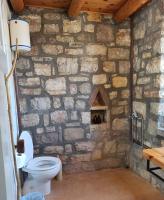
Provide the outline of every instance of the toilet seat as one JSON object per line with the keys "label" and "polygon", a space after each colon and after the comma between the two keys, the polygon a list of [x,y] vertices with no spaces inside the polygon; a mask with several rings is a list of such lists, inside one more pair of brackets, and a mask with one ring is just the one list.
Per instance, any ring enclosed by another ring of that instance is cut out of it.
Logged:
{"label": "toilet seat", "polygon": [[26,167],[25,168],[29,170],[36,171],[44,171],[54,169],[56,166],[61,164],[61,162],[59,158],[44,156],[40,157],[37,157],[29,161]]}

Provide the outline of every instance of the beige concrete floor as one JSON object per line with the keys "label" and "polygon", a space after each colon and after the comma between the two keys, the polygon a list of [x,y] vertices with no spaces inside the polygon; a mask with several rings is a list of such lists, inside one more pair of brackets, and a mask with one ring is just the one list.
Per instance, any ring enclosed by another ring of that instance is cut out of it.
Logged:
{"label": "beige concrete floor", "polygon": [[124,169],[115,169],[111,170],[107,170],[78,174],[64,175],[62,182],[57,181],[53,181],[52,186],[52,190],[51,194],[47,196],[46,200],[164,200],[164,196],[157,190],[144,180],[136,175],[132,172],[128,170]]}

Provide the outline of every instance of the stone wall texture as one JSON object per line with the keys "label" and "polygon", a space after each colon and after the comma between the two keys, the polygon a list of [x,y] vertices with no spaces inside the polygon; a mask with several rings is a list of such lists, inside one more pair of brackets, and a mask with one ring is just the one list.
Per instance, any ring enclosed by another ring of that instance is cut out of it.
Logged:
{"label": "stone wall texture", "polygon": [[[29,21],[31,34],[32,48],[31,52],[20,56],[17,66],[16,75],[17,73],[19,96],[19,102],[21,114],[21,129],[30,131],[33,138],[34,146],[36,155],[50,155],[54,156],[59,155],[63,163],[63,167],[66,172],[74,172],[125,166],[127,151],[129,147],[128,135],[129,133],[129,124],[128,120],[129,112],[129,78],[130,64],[129,60],[130,54],[130,26],[129,21],[119,24],[115,24],[110,16],[86,14],[82,14],[75,19],[69,19],[64,11],[59,10],[57,11],[46,9],[30,9],[25,11],[21,17]],[[90,109],[89,100],[92,93],[93,89],[100,85],[104,87],[109,99],[109,123],[107,127],[106,124],[91,126],[90,117]]]}
{"label": "stone wall texture", "polygon": [[[164,88],[163,63],[164,59],[163,55],[164,51],[163,49],[164,45],[163,41],[164,41],[164,0],[154,0],[134,16],[133,21],[134,28],[133,33],[134,47],[133,45],[134,57],[133,63],[134,67],[133,82],[134,86],[133,91],[134,91],[133,100],[133,109],[142,115],[144,119],[144,134],[145,144],[149,147],[157,147],[164,146],[164,129],[162,130],[163,127],[164,117],[163,107],[164,103]],[[142,155],[142,148],[137,145],[133,145],[131,149],[130,162],[131,168],[154,185],[164,191],[164,184],[160,180],[156,178],[146,171],[146,161]]]}

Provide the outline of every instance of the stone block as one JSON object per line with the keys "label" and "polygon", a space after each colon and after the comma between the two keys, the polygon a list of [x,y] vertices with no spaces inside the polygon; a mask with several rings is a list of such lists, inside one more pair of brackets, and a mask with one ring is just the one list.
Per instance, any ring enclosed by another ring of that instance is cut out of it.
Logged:
{"label": "stone block", "polygon": [[116,98],[117,98],[117,93],[118,95],[117,91],[113,91],[109,93],[109,99],[112,100]]}
{"label": "stone block", "polygon": [[92,79],[92,83],[95,85],[103,84],[107,83],[107,78],[106,74],[100,74],[98,75],[93,75]]}
{"label": "stone block", "polygon": [[70,144],[66,144],[65,147],[65,153],[69,154],[72,153],[72,145]]}
{"label": "stone block", "polygon": [[111,110],[112,115],[118,115],[124,113],[124,107],[122,106],[118,106],[116,107],[112,107],[112,112]]}
{"label": "stone block", "polygon": [[97,149],[98,150],[94,150],[91,156],[91,158],[93,161],[98,160],[100,160],[102,158],[102,154],[101,150]]}
{"label": "stone block", "polygon": [[123,153],[128,151],[130,146],[129,144],[125,143],[119,143],[117,147],[117,151],[120,153]]}
{"label": "stone block", "polygon": [[72,77],[69,77],[70,82],[85,82],[89,81],[89,78],[88,77],[80,76],[76,76]]}
{"label": "stone block", "polygon": [[88,152],[93,151],[93,150],[95,147],[95,143],[93,142],[87,141],[89,142],[77,142],[75,143],[75,147],[76,151],[87,151]]}
{"label": "stone block", "polygon": [[38,63],[34,63],[34,70],[36,74],[36,75],[43,76],[51,76],[51,64],[46,64]]}
{"label": "stone block", "polygon": [[101,22],[102,17],[100,13],[96,13],[92,12],[94,13],[91,12],[89,14],[88,12],[87,19],[89,22]]}
{"label": "stone block", "polygon": [[160,94],[159,88],[157,91],[157,89],[155,90],[144,90],[144,97],[151,98],[158,98],[161,97],[159,96],[163,94]]}
{"label": "stone block", "polygon": [[122,90],[121,93],[121,98],[128,99],[130,94],[130,90],[128,89],[124,90]]}
{"label": "stone block", "polygon": [[59,25],[57,24],[44,24],[44,34],[49,34],[58,33],[59,31]]}
{"label": "stone block", "polygon": [[77,33],[81,31],[81,20],[80,19],[74,20],[69,20],[65,19],[64,21],[63,19],[63,32],[72,33]]}
{"label": "stone block", "polygon": [[119,73],[122,74],[128,74],[130,71],[130,62],[128,61],[119,61]]}
{"label": "stone block", "polygon": [[151,56],[151,52],[143,52],[142,57],[144,59],[146,59],[151,58],[152,54]]}
{"label": "stone block", "polygon": [[68,119],[67,113],[68,112],[64,111],[59,110],[59,111],[52,112],[51,115],[51,120],[53,124],[59,123],[57,124],[65,123]]}
{"label": "stone block", "polygon": [[83,57],[82,59],[81,57],[81,72],[84,72],[93,73],[97,72],[98,68],[98,58],[87,57]]}
{"label": "stone block", "polygon": [[64,129],[64,139],[67,141],[75,141],[81,139],[85,138],[84,137],[84,130],[81,128],[68,128]]}
{"label": "stone block", "polygon": [[158,115],[163,116],[164,116],[164,103],[160,102],[159,103],[153,102],[151,103],[150,104],[150,112],[155,115],[158,116]]}
{"label": "stone block", "polygon": [[44,114],[43,117],[44,126],[48,126],[49,124],[49,114]]}
{"label": "stone block", "polygon": [[70,84],[70,94],[74,95],[77,94],[77,85],[75,84]]}
{"label": "stone block", "polygon": [[85,101],[81,100],[77,100],[75,106],[76,109],[79,110],[84,110],[86,106],[86,105]]}
{"label": "stone block", "polygon": [[27,111],[27,102],[25,98],[19,98],[19,108],[21,113],[26,113]]}
{"label": "stone block", "polygon": [[142,78],[138,78],[137,83],[139,85],[145,85],[151,82],[149,81],[151,80],[150,77],[140,77]]}
{"label": "stone block", "polygon": [[64,77],[59,77],[61,78],[48,79],[45,84],[45,90],[51,95],[61,95],[66,94],[66,81]]}
{"label": "stone block", "polygon": [[72,36],[62,35],[58,35],[57,34],[56,39],[58,42],[67,43],[73,43],[74,42],[74,38]]}
{"label": "stone block", "polygon": [[91,92],[91,84],[89,83],[84,83],[79,86],[79,90],[81,94],[90,94]]}
{"label": "stone block", "polygon": [[127,87],[127,84],[128,82],[126,77],[117,76],[112,78],[112,83],[114,88],[120,88]]}
{"label": "stone block", "polygon": [[66,127],[80,127],[81,126],[80,122],[73,122],[69,123],[66,123]]}
{"label": "stone block", "polygon": [[130,56],[130,50],[129,49],[121,48],[108,48],[108,59],[111,60],[123,60],[121,59],[129,60]]}
{"label": "stone block", "polygon": [[141,87],[135,87],[134,92],[136,98],[138,99],[142,99],[143,88]]}
{"label": "stone block", "polygon": [[150,59],[147,64],[146,67],[146,73],[149,74],[153,74],[163,72],[164,71],[163,67],[164,68],[162,65],[161,67],[161,57],[157,57]]}
{"label": "stone block", "polygon": [[76,154],[71,156],[71,161],[72,163],[81,162],[85,162],[90,161],[91,157],[91,154],[89,153],[84,153],[82,154]]}
{"label": "stone block", "polygon": [[95,27],[95,25],[91,24],[87,24],[84,26],[84,30],[85,32],[94,33]]}
{"label": "stone block", "polygon": [[46,45],[42,45],[42,50],[45,54],[52,55],[58,55],[62,53],[63,53],[63,46],[59,45],[58,45],[44,44]]}
{"label": "stone block", "polygon": [[53,97],[53,106],[56,110],[57,109],[61,107],[61,103],[60,98],[56,97]]}
{"label": "stone block", "polygon": [[29,14],[31,15],[23,16],[22,17],[22,18],[28,21],[30,26],[30,32],[34,33],[35,32],[40,32],[41,30],[41,16],[40,16],[36,14]]}
{"label": "stone block", "polygon": [[36,131],[37,134],[43,134],[44,133],[44,129],[42,128],[37,128]]}
{"label": "stone block", "polygon": [[61,14],[57,13],[52,13],[54,12],[50,13],[47,13],[43,14],[43,18],[47,20],[48,21],[53,21],[51,22],[56,21],[61,19]]}
{"label": "stone block", "polygon": [[105,56],[107,52],[107,47],[105,45],[99,44],[90,44],[86,45],[86,51],[87,55],[95,56],[93,55],[97,56],[100,55],[101,56]]}
{"label": "stone block", "polygon": [[129,127],[129,124],[128,119],[124,118],[115,118],[112,123],[112,130],[119,131],[128,131]]}
{"label": "stone block", "polygon": [[71,115],[70,116],[71,120],[75,121],[78,120],[78,115],[77,111],[71,111]]}
{"label": "stone block", "polygon": [[90,112],[81,112],[82,122],[84,124],[90,124],[91,122],[91,118],[90,114],[91,116]]}
{"label": "stone block", "polygon": [[17,62],[17,64],[16,69],[23,70],[30,69],[30,62],[28,58],[19,58]]}
{"label": "stone block", "polygon": [[47,127],[46,128],[46,132],[49,133],[57,131],[56,130],[55,126],[49,126]]}
{"label": "stone block", "polygon": [[108,73],[115,73],[116,71],[116,63],[114,62],[109,61],[105,61],[103,64],[103,70]]}
{"label": "stone block", "polygon": [[32,114],[28,114],[22,115],[21,119],[21,123],[24,128],[33,127],[38,125],[40,121],[39,115],[35,113],[30,113]]}
{"label": "stone block", "polygon": [[113,26],[108,24],[107,25],[101,24],[100,23],[97,27],[96,37],[97,35],[97,41],[101,42],[105,42],[105,43],[114,41],[114,33]]}
{"label": "stone block", "polygon": [[76,56],[83,55],[83,49],[81,48],[71,49],[73,48],[66,48],[65,50],[65,54]]}
{"label": "stone block", "polygon": [[63,100],[65,109],[67,110],[68,109],[73,109],[74,107],[74,101],[73,97],[64,97]]}
{"label": "stone block", "polygon": [[147,130],[150,135],[156,136],[157,135],[158,123],[158,122],[151,119],[149,119],[148,124],[148,130]]}
{"label": "stone block", "polygon": [[20,93],[23,95],[30,95],[28,96],[36,95],[40,95],[41,93],[41,88],[20,88]]}
{"label": "stone block", "polygon": [[40,86],[40,78],[22,78],[18,79],[18,84],[21,86]]}
{"label": "stone block", "polygon": [[135,25],[133,33],[134,33],[134,38],[135,40],[142,39],[145,37],[146,30],[146,26],[145,21],[143,21]]}
{"label": "stone block", "polygon": [[134,101],[133,104],[133,110],[141,114],[144,118],[145,120],[146,116],[146,103]]}
{"label": "stone block", "polygon": [[130,33],[130,29],[119,29],[116,34],[116,44],[119,46],[125,46],[130,47],[131,41]]}
{"label": "stone block", "polygon": [[30,100],[32,109],[35,110],[47,110],[51,108],[51,102],[49,97],[36,97]]}
{"label": "stone block", "polygon": [[66,75],[77,74],[78,70],[78,65],[77,58],[72,58],[58,57],[57,60],[57,64],[59,75]]}
{"label": "stone block", "polygon": [[115,140],[110,140],[112,141],[105,141],[104,147],[103,150],[104,154],[107,155],[111,154],[116,153],[117,149],[117,144]]}
{"label": "stone block", "polygon": [[43,151],[45,155],[46,154],[63,154],[64,150],[63,146],[48,146],[44,147]]}

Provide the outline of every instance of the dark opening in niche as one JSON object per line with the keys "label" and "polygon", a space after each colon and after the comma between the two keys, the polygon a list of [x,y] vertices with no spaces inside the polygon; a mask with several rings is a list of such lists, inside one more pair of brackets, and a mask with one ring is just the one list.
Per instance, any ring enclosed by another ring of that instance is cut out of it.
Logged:
{"label": "dark opening in niche", "polygon": [[91,110],[91,124],[97,124],[106,123],[107,122],[106,117],[106,110]]}

